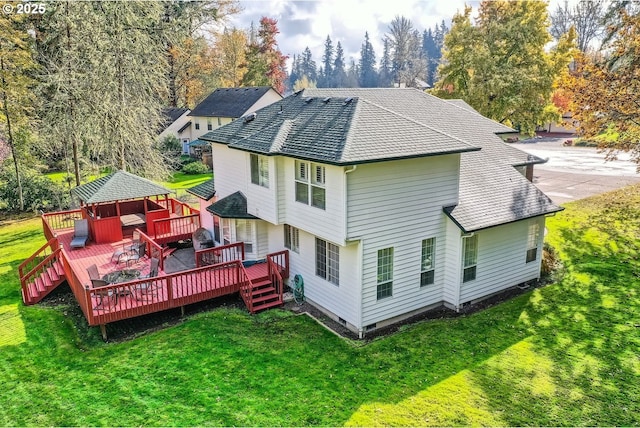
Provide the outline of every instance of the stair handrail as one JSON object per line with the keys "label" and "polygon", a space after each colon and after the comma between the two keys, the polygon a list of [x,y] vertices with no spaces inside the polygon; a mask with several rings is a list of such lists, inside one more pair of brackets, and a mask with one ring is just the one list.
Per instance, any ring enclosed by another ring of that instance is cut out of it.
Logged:
{"label": "stair handrail", "polygon": [[280,301],[284,300],[283,299],[283,279],[278,266],[271,257],[267,257],[267,261],[268,275],[272,284],[274,287],[276,292],[279,296]]}
{"label": "stair handrail", "polygon": [[245,304],[249,310],[249,312],[253,312],[253,298],[252,294],[253,285],[245,268],[241,261],[237,261],[238,273],[238,281],[240,284],[240,294]]}
{"label": "stair handrail", "polygon": [[47,268],[52,267],[54,263],[58,261],[58,256],[61,252],[61,248],[57,248],[53,253],[49,255],[44,259],[34,268],[25,275],[20,278],[21,286],[24,298],[27,299],[28,293],[28,285],[30,278],[34,278],[34,282],[36,276],[38,276],[46,271],[46,269],[42,269],[46,264]]}
{"label": "stair handrail", "polygon": [[[53,249],[59,249],[59,245],[57,237],[54,237],[49,240],[41,247],[28,258],[19,265],[18,268],[20,278],[25,276],[24,272],[24,268],[37,257],[41,255],[41,253],[46,251],[48,247],[51,251],[51,253],[43,255],[45,258],[52,254],[55,250]],[[34,269],[32,268],[30,271]]]}

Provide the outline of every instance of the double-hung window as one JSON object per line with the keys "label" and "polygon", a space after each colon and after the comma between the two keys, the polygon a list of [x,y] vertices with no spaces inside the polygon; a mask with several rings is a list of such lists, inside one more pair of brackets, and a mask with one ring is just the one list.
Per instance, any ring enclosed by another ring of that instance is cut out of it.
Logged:
{"label": "double-hung window", "polygon": [[394,252],[393,247],[378,250],[377,259],[377,300],[392,296],[393,286],[393,258]]}
{"label": "double-hung window", "polygon": [[478,238],[476,234],[472,236],[466,237],[463,238],[463,282],[471,281],[476,279],[477,258],[478,246]]}
{"label": "double-hung window", "polygon": [[235,222],[236,241],[244,243],[244,247],[245,253],[253,253],[254,237],[255,236],[254,229],[255,222],[252,220],[248,220],[236,219]]}
{"label": "double-hung window", "polygon": [[295,175],[295,193],[296,201],[304,203],[320,209],[325,209],[325,176],[326,172],[324,166],[308,162],[300,161],[295,161],[296,170]]}
{"label": "double-hung window", "polygon": [[538,245],[539,235],[539,225],[537,222],[533,223],[533,222],[529,224],[528,231],[528,237],[526,257],[526,263],[528,263],[536,260],[537,256]]}
{"label": "double-hung window", "polygon": [[316,275],[336,285],[339,285],[339,247],[316,237]]}
{"label": "double-hung window", "polygon": [[268,158],[265,156],[254,154],[250,154],[251,183],[268,188],[269,186],[269,173]]}
{"label": "double-hung window", "polygon": [[435,238],[430,238],[422,241],[421,264],[421,268],[420,287],[434,284],[435,269],[434,265],[435,253]]}
{"label": "double-hung window", "polygon": [[284,228],[284,244],[286,248],[299,254],[299,229],[291,226],[285,223]]}
{"label": "double-hung window", "polygon": [[211,118],[208,118],[207,121],[207,130],[211,131],[213,129],[212,124],[212,122]]}

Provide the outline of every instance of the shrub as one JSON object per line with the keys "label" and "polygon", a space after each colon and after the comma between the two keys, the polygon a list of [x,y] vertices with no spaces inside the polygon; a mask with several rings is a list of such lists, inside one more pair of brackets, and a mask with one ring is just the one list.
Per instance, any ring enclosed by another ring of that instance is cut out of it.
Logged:
{"label": "shrub", "polygon": [[182,172],[186,174],[204,174],[210,172],[210,170],[208,166],[200,162],[191,162],[182,167]]}
{"label": "shrub", "polygon": [[[41,210],[46,211],[67,209],[70,205],[70,197],[68,192],[63,185],[57,184],[47,177],[41,174],[39,171],[22,167],[20,173],[23,192],[24,204],[25,211],[32,211]],[[4,209],[15,212],[19,211],[19,200],[17,188],[17,181],[12,167],[6,166],[0,172],[0,199],[3,203]]]}

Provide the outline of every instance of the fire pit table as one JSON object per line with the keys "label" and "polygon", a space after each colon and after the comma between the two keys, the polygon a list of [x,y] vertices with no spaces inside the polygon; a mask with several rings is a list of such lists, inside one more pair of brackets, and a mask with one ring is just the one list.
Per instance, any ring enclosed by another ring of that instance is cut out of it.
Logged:
{"label": "fire pit table", "polygon": [[117,270],[104,275],[101,279],[111,284],[120,283],[134,280],[140,277],[141,272],[136,269],[125,269],[121,270]]}

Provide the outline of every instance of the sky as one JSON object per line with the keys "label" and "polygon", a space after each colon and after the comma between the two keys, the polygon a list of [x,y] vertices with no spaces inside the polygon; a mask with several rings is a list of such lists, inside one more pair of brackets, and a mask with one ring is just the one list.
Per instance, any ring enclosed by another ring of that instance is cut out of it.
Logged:
{"label": "sky", "polygon": [[396,15],[404,16],[412,21],[413,27],[421,32],[440,23],[444,19],[449,28],[454,13],[463,10],[465,3],[477,8],[479,1],[451,0],[308,0],[240,0],[242,11],[230,19],[227,25],[245,29],[253,22],[257,28],[261,16],[266,16],[277,19],[280,32],[277,39],[281,52],[289,57],[289,65],[294,54],[298,55],[308,46],[316,63],[320,66],[327,34],[331,37],[334,47],[339,40],[345,52],[346,63],[350,64],[350,57],[358,62],[360,49],[367,31],[379,62],[383,49],[382,41],[390,23]]}

